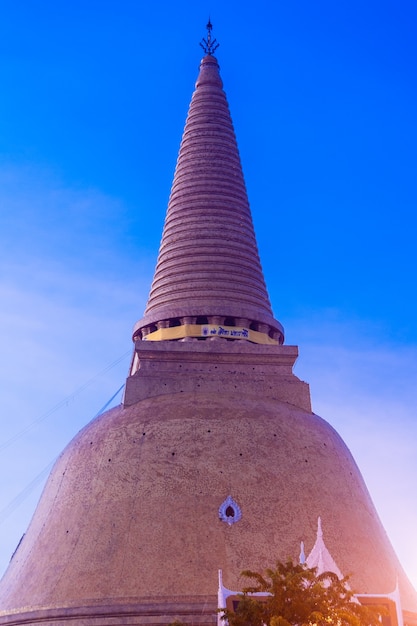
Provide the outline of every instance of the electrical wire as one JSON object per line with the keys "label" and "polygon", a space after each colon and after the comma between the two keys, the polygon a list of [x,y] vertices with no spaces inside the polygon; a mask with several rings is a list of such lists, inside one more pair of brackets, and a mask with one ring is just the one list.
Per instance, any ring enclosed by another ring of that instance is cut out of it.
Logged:
{"label": "electrical wire", "polygon": [[[2,524],[15,510],[19,505],[23,503],[26,499],[38,485],[49,473],[57,457],[55,457],[16,497],[11,500],[7,506],[0,510],[0,524]],[[94,417],[97,417],[103,413],[109,405],[116,397],[124,387],[124,383],[112,396]],[[112,364],[113,366],[120,362],[126,355],[125,355]],[[102,371],[100,374],[106,372],[111,366]],[[55,410],[63,404],[59,403],[54,409]],[[96,378],[96,376],[88,381],[89,383]],[[32,425],[40,421],[39,419],[32,423]],[[76,392],[77,393],[87,385],[85,385]],[[21,431],[22,433],[27,431],[28,427],[23,431]],[[52,410],[47,413],[50,415]]]}
{"label": "electrical wire", "polygon": [[9,504],[0,511],[0,524],[2,524],[14,511],[30,494],[35,488],[49,473],[56,459],[53,459],[16,497],[11,500]]}
{"label": "electrical wire", "polygon": [[0,445],[0,452],[14,443],[33,428],[36,425],[41,422],[74,399],[79,394],[92,384],[95,380],[110,370],[124,360],[127,356],[131,354],[131,350],[129,350],[120,357],[92,377],[72,393],[66,397],[26,426],[1,444]]}
{"label": "electrical wire", "polygon": [[101,415],[107,408],[125,386],[125,384],[124,382],[121,386],[106,403],[96,414],[94,417],[95,418]]}

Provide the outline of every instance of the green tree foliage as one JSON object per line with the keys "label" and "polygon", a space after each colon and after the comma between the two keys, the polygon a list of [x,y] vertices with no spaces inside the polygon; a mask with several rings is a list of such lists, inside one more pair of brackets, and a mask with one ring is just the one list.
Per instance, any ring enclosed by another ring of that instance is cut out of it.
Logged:
{"label": "green tree foliage", "polygon": [[[349,589],[347,577],[340,580],[334,572],[324,572],[318,576],[316,568],[309,568],[305,565],[294,564],[289,559],[286,563],[278,562],[275,569],[267,569],[264,575],[248,570],[241,574],[251,582],[244,589],[236,611],[225,610],[222,617],[232,626],[381,626],[380,615],[386,613],[382,607],[363,606],[355,599],[353,591]],[[253,596],[254,592],[268,594],[264,597]]]}

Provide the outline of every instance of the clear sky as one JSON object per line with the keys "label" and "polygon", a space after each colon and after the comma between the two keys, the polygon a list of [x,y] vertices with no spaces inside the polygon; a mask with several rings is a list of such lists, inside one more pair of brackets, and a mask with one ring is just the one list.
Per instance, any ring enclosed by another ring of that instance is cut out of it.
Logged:
{"label": "clear sky", "polygon": [[209,13],[220,45],[217,54],[236,131],[264,271],[275,314],[287,330],[287,343],[300,345],[296,374],[311,384],[313,408],[339,431],[355,456],[391,540],[413,583],[417,586],[417,298],[416,280],[417,138],[416,34],[417,5],[414,0],[268,1],[181,0],[160,2],[73,0],[69,2],[18,0],[1,4],[0,41],[0,385],[1,402],[0,463],[0,570],[4,569],[30,519],[43,483],[30,487],[72,436],[104,406],[124,381],[129,364],[131,327],[142,315],[152,277],[180,139],[202,52],[199,46]]}

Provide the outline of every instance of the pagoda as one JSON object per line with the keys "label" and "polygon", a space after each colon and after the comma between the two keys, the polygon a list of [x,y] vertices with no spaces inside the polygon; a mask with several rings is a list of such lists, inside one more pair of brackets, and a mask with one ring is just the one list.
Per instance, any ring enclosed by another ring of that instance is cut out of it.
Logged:
{"label": "pagoda", "polygon": [[335,563],[362,599],[383,598],[395,606],[390,625],[417,624],[417,599],[385,533],[355,461],[334,428],[311,410],[309,387],[292,373],[298,347],[284,345],[284,330],[273,314],[261,267],[237,144],[215,52],[217,46],[210,21],[203,44],[204,52],[181,143],[153,282],[145,311],[133,330],[134,349],[122,404],[95,418],[68,444],[56,462],[29,527],[19,545],[0,584],[0,626],[20,624],[94,626],[137,624],[167,625],[175,621],[203,626],[217,623],[218,570],[223,590],[240,590],[242,569],[261,570],[291,556],[297,560],[302,541],[311,564]]}

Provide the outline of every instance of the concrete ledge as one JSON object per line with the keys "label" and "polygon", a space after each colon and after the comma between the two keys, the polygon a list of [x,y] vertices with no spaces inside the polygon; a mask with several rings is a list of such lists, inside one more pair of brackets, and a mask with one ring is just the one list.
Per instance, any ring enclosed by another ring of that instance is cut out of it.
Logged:
{"label": "concrete ledge", "polygon": [[216,596],[164,598],[157,597],[139,598],[133,600],[118,599],[106,604],[102,600],[92,601],[82,606],[44,607],[29,607],[16,611],[0,611],[0,625],[5,626],[32,625],[43,626],[62,626],[69,623],[79,626],[106,626],[139,625],[166,626],[175,621],[197,626],[215,626],[217,619],[217,601]]}
{"label": "concrete ledge", "polygon": [[294,346],[264,346],[243,342],[230,342],[220,339],[209,341],[183,342],[137,342],[130,375],[127,380],[124,401],[126,407],[148,398],[167,394],[188,392],[235,393],[242,397],[268,397],[288,403],[311,412],[309,386],[294,375],[292,369],[298,355],[298,348]]}

